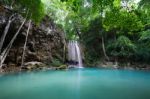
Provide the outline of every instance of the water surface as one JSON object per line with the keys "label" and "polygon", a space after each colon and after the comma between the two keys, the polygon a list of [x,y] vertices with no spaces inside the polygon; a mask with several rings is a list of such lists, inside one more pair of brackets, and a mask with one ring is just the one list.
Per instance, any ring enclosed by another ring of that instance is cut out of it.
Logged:
{"label": "water surface", "polygon": [[150,99],[150,72],[146,71],[141,71],[119,70],[113,70],[90,68],[82,69],[74,69],[66,71],[45,71],[29,72],[19,73],[4,75],[0,75],[0,99]]}

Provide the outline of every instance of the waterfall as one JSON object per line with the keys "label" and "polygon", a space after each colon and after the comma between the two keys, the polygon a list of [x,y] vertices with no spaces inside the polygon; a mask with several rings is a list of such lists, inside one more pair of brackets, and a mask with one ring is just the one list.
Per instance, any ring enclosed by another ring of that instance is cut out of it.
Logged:
{"label": "waterfall", "polygon": [[80,49],[79,44],[77,41],[71,40],[73,41],[69,41],[68,46],[68,59],[71,66],[72,68],[72,66],[75,67],[82,68],[83,67],[81,53]]}

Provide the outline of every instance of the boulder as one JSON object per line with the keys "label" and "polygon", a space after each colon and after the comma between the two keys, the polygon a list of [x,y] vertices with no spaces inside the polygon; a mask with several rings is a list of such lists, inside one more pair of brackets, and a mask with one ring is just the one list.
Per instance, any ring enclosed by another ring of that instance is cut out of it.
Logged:
{"label": "boulder", "polygon": [[24,70],[33,70],[36,69],[34,70],[39,69],[43,69],[41,68],[46,66],[47,65],[41,62],[32,61],[34,62],[29,62],[25,63],[23,67],[21,68]]}

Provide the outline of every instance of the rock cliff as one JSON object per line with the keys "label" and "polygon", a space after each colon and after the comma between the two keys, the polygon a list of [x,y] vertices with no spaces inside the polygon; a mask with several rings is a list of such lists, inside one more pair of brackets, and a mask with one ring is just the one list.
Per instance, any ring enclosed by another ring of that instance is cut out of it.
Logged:
{"label": "rock cliff", "polygon": [[[25,60],[23,61],[27,62],[36,61],[41,62],[46,64],[50,64],[53,59],[59,59],[61,62],[63,59],[63,49],[65,41],[64,34],[62,30],[53,22],[53,20],[46,16],[45,17],[39,25],[36,25],[32,22],[31,28],[29,32],[29,36],[28,38],[27,45],[25,53]],[[23,47],[25,42],[26,33],[28,26],[28,22],[26,22],[21,30],[14,43],[5,61],[6,66],[7,65],[11,64],[15,64],[20,67],[22,55],[23,51]],[[4,43],[3,50],[6,47],[18,29],[20,25],[23,20],[23,16],[19,15],[14,16],[16,17],[14,21],[11,24],[7,35]],[[0,12],[0,38],[2,34],[3,33],[6,26],[9,18],[14,12],[10,11],[6,9],[1,9]]]}

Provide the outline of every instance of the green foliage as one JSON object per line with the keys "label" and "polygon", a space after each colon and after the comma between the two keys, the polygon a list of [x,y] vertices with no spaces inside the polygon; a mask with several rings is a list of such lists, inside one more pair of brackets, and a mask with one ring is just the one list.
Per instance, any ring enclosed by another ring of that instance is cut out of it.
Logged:
{"label": "green foliage", "polygon": [[[0,3],[5,4],[11,6],[24,16],[29,9],[29,17],[32,13],[32,20],[37,23],[43,18],[46,13],[52,19],[53,19],[55,23],[59,25],[64,30],[67,40],[74,39],[80,39],[86,47],[85,56],[89,63],[90,62],[99,61],[103,57],[101,41],[102,41],[102,37],[104,38],[105,46],[107,46],[106,52],[111,56],[116,57],[120,57],[128,59],[133,57],[138,60],[142,58],[145,60],[149,58],[150,40],[150,29],[149,31],[150,23],[150,0],[142,0],[138,3],[134,0],[14,0],[12,3],[12,0],[1,0]],[[58,60],[54,60],[52,63],[57,65],[60,65]],[[123,1],[126,4],[122,4]]]}
{"label": "green foliage", "polygon": [[121,5],[121,0],[114,0],[113,4],[115,8],[116,7],[117,8],[121,6],[120,3]]}
{"label": "green foliage", "polygon": [[7,6],[14,10],[16,12],[23,15],[24,16],[26,16],[27,12],[28,14],[28,18],[31,18],[35,23],[39,23],[45,15],[45,8],[43,3],[42,0],[3,0],[1,1],[0,2],[1,4],[2,2],[2,4]]}
{"label": "green foliage", "polygon": [[142,31],[140,34],[140,39],[138,40],[142,41],[146,41],[145,40],[149,41],[150,39],[150,30],[146,30],[148,31]]}
{"label": "green foliage", "polygon": [[11,5],[12,1],[10,0],[0,0],[0,6],[1,4],[6,5]]}
{"label": "green foliage", "polygon": [[139,7],[146,7],[146,8],[150,7],[150,1],[148,0],[141,0],[139,4]]}
{"label": "green foliage", "polygon": [[65,2],[61,2],[60,0],[42,0],[44,4],[46,11],[47,15],[52,18],[55,22],[56,24],[60,24],[60,25],[64,26],[66,17],[68,15],[69,11],[68,10]]}
{"label": "green foliage", "polygon": [[110,8],[114,5],[116,5],[117,6],[119,2],[118,1],[120,0],[93,0],[93,11],[96,12],[101,12],[99,13],[104,12],[102,11],[108,8]]}
{"label": "green foliage", "polygon": [[137,31],[141,29],[142,27],[143,29],[143,25],[142,22],[139,18],[135,13],[136,12],[132,12],[130,13],[124,10],[121,10],[121,11],[118,9],[113,9],[113,11],[108,11],[106,12],[106,16],[104,20],[104,26],[107,31],[114,29],[116,29],[116,28],[120,31],[126,31],[124,32],[128,31],[126,32],[132,31],[130,32],[134,31]]}
{"label": "green foliage", "polygon": [[146,25],[150,25],[150,1],[148,0],[141,0],[139,4],[139,6],[138,10],[139,10],[143,13],[140,13],[140,16],[143,21]]}
{"label": "green foliage", "polygon": [[107,46],[108,52],[109,50],[110,55],[117,57],[126,58],[128,58],[133,55],[136,49],[136,47],[128,37],[124,36],[122,36],[118,37],[118,39],[113,43],[109,43],[109,45]]}
{"label": "green foliage", "polygon": [[[87,55],[87,59],[88,58],[90,59],[88,60],[96,58],[100,58],[101,54],[101,43],[100,45],[101,41],[101,35],[99,35],[103,33],[101,33],[102,31],[102,26],[100,18],[99,17],[97,18],[96,19],[91,21],[87,30],[86,28],[85,30],[82,34],[82,36],[81,34],[82,40],[83,42],[86,47],[87,51],[86,50]],[[91,56],[88,56],[89,54]]]}
{"label": "green foliage", "polygon": [[141,44],[142,42],[142,45],[147,46],[145,47],[150,48],[150,30],[148,30],[140,32],[140,37],[139,40]]}
{"label": "green foliage", "polygon": [[137,44],[137,48],[133,56],[133,57],[130,58],[134,61],[144,63],[142,62],[146,63],[150,63],[149,58],[150,60],[150,48],[142,44]]}
{"label": "green foliage", "polygon": [[[101,39],[102,34],[106,40],[107,52],[110,56],[119,57],[128,59],[135,55],[136,49],[136,45],[132,42],[137,42],[139,41],[135,41],[139,36],[138,32],[143,30],[144,28],[144,24],[143,20],[146,21],[143,19],[148,17],[144,15],[143,16],[142,10],[138,10],[135,3],[128,1],[125,3],[132,3],[132,5],[130,9],[126,9],[131,6],[123,7],[122,8],[121,1],[119,0],[103,0],[101,1],[93,0],[92,8],[94,13],[101,13],[102,16],[98,15],[100,16],[92,19],[95,21],[89,21],[89,25],[87,27],[86,26],[82,32],[82,40],[84,44],[85,44],[87,49],[86,52],[86,57],[91,63],[93,58],[94,62],[95,61],[100,59],[103,55],[102,56]],[[117,40],[113,40],[117,37],[118,37]],[[141,17],[145,16],[144,17],[144,18]]]}
{"label": "green foliage", "polygon": [[[77,31],[79,34],[82,30],[83,29],[88,26],[89,22],[92,18],[93,17],[95,16],[91,15],[92,10],[90,6],[90,3],[89,1],[85,0],[68,0],[70,1],[66,2],[67,6],[68,9],[69,7],[69,11],[71,12],[69,12],[67,17],[65,21],[65,25],[64,28],[66,32],[67,36],[68,34],[67,38],[70,39],[77,39],[79,38],[78,36],[80,35],[77,35]],[[85,6],[85,3],[89,4],[88,6]]]}
{"label": "green foliage", "polygon": [[[45,16],[45,12],[44,5],[41,0],[16,0],[15,4],[18,4],[19,7],[19,4],[21,9],[18,10],[22,10],[19,12],[22,13],[24,16],[24,12],[25,13],[29,10],[28,14],[29,12],[29,17],[31,13],[31,18],[34,22],[39,23],[44,16]],[[23,11],[26,10],[25,12]]]}
{"label": "green foliage", "polygon": [[62,65],[62,62],[61,61],[57,59],[53,59],[51,65],[55,67],[58,67]]}

